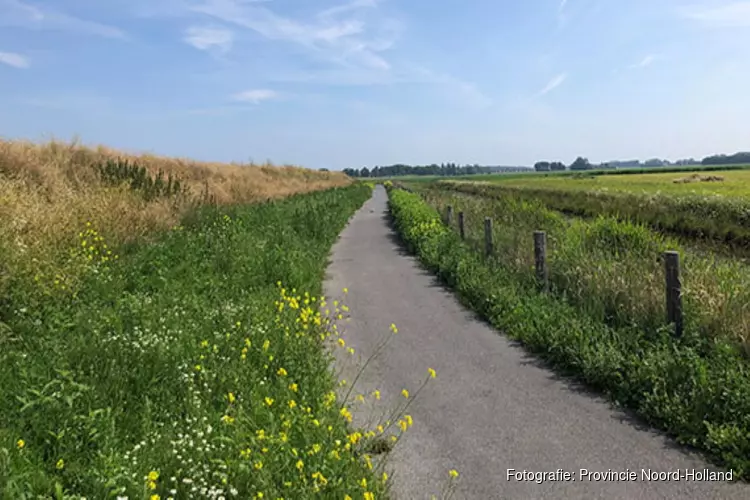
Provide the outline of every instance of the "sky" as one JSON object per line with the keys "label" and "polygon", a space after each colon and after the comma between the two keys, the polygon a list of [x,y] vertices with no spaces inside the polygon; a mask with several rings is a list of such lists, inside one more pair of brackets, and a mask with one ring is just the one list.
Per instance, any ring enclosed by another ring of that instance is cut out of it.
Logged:
{"label": "sky", "polygon": [[104,144],[124,150],[219,161],[290,163],[315,168],[339,169],[400,163],[423,164],[448,162],[489,165],[530,165],[539,160],[571,162],[580,154],[594,163],[618,159],[683,158],[750,150],[750,1],[710,0],[65,0],[0,0],[0,137],[35,140],[79,138],[84,144]]}

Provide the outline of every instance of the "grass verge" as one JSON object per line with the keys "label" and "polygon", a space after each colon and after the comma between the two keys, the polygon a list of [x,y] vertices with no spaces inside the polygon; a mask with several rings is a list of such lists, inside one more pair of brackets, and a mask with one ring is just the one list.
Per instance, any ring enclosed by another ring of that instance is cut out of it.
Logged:
{"label": "grass verge", "polygon": [[739,477],[748,478],[750,471],[750,371],[735,346],[720,338],[709,339],[691,330],[681,339],[674,340],[666,329],[649,332],[637,328],[613,327],[596,320],[563,298],[538,292],[534,285],[490,259],[486,259],[441,222],[439,214],[417,194],[391,188],[389,202],[397,229],[408,246],[430,270],[456,291],[462,302],[476,311],[507,335],[524,343],[527,348],[567,374],[574,375],[592,387],[605,393],[614,401],[633,410],[651,424],[666,431],[682,443],[702,449],[716,462],[733,469]]}
{"label": "grass verge", "polygon": [[151,244],[124,247],[118,259],[110,258],[94,225],[81,229],[79,238],[87,241],[70,254],[79,256],[81,286],[74,291],[53,286],[47,289],[33,280],[18,288],[2,306],[0,329],[0,495],[4,498],[243,498],[373,498],[385,492],[385,482],[375,475],[362,451],[367,436],[347,429],[347,405],[336,396],[330,356],[323,348],[324,340],[334,332],[341,311],[337,305],[330,319],[319,311],[321,282],[330,246],[351,215],[370,195],[372,187],[359,184],[251,206],[201,209]]}

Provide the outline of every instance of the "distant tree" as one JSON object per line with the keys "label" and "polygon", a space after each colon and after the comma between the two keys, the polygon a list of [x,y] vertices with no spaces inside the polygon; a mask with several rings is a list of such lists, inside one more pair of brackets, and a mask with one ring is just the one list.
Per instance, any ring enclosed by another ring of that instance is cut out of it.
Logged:
{"label": "distant tree", "polygon": [[589,170],[593,168],[588,159],[580,156],[569,166],[570,170]]}
{"label": "distant tree", "polygon": [[540,161],[536,163],[535,162],[534,169],[537,171],[550,171],[551,167],[550,162],[546,161]]}
{"label": "distant tree", "polygon": [[322,172],[329,172],[329,169],[325,168],[320,168],[319,171]]}
{"label": "distant tree", "polygon": [[566,170],[566,167],[564,163],[559,161],[555,161],[557,162],[551,162],[550,165],[550,170],[555,171],[562,171]]}
{"label": "distant tree", "polygon": [[360,172],[360,176],[366,178],[370,177],[370,172],[368,168],[367,167],[363,167]]}
{"label": "distant tree", "polygon": [[705,158],[700,162],[704,165],[712,165],[735,164],[750,164],[750,152],[739,152],[732,155],[718,154],[720,155],[713,155]]}

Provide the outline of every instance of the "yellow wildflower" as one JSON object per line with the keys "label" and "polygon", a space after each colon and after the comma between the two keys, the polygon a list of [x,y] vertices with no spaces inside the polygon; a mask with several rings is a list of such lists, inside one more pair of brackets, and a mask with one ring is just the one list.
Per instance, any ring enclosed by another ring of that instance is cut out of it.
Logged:
{"label": "yellow wildflower", "polygon": [[59,459],[56,464],[56,468],[59,470],[61,470],[64,468],[65,464],[63,459]]}
{"label": "yellow wildflower", "polygon": [[365,491],[367,492],[364,492],[364,500],[374,500],[375,498],[373,493],[369,492]]}
{"label": "yellow wildflower", "polygon": [[225,415],[221,417],[222,422],[223,422],[227,424],[232,424],[235,420],[234,418],[228,415]]}
{"label": "yellow wildflower", "polygon": [[297,403],[293,400],[289,400],[288,403],[288,405],[290,409],[294,409],[297,405]]}
{"label": "yellow wildflower", "polygon": [[390,326],[390,330],[395,334],[398,333],[398,329],[394,323],[393,322]]}
{"label": "yellow wildflower", "polygon": [[388,476],[386,472],[383,472],[382,476],[382,480],[383,482],[387,482],[388,478]]}
{"label": "yellow wildflower", "polygon": [[403,389],[401,393],[405,399],[409,397],[409,393],[408,390],[404,389]]}
{"label": "yellow wildflower", "polygon": [[150,471],[148,475],[148,480],[151,481],[157,481],[159,477],[159,475],[158,471]]}
{"label": "yellow wildflower", "polygon": [[297,392],[298,390],[298,385],[295,383],[293,383],[289,385],[289,389],[294,392]]}
{"label": "yellow wildflower", "polygon": [[23,449],[25,446],[25,442],[23,439],[19,439],[16,444],[18,449]]}
{"label": "yellow wildflower", "polygon": [[381,396],[381,394],[379,390],[376,390],[372,393],[376,400],[380,400]]}
{"label": "yellow wildflower", "polygon": [[261,470],[263,468],[263,464],[262,461],[256,461],[254,464],[254,468],[257,470]]}
{"label": "yellow wildflower", "polygon": [[228,395],[228,400],[230,404],[232,404],[234,403],[236,399],[234,394],[231,392],[229,392]]}
{"label": "yellow wildflower", "polygon": [[286,370],[282,367],[277,371],[277,373],[278,375],[284,377],[282,376],[286,376],[288,374]]}
{"label": "yellow wildflower", "polygon": [[367,486],[367,482],[366,478],[362,478],[360,482],[360,486],[361,484],[362,488],[365,488],[366,490]]}
{"label": "yellow wildflower", "polygon": [[450,477],[455,479],[456,478],[457,478],[459,474],[455,469],[451,469],[449,472]]}
{"label": "yellow wildflower", "polygon": [[430,368],[428,368],[428,372],[431,378],[436,378],[436,371],[434,369]]}
{"label": "yellow wildflower", "polygon": [[265,402],[269,407],[274,403],[274,399],[273,399],[269,397],[265,397]]}

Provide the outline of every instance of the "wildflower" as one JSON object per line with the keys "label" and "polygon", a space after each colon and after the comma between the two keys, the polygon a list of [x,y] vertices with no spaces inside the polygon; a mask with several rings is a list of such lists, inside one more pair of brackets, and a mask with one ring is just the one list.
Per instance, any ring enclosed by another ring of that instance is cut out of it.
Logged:
{"label": "wildflower", "polygon": [[288,374],[286,370],[282,367],[277,371],[277,373],[278,375],[284,377],[282,376],[286,376]]}
{"label": "wildflower", "polygon": [[269,340],[265,340],[262,347],[264,351],[265,350],[268,350],[270,347],[270,342]]}
{"label": "wildflower", "polygon": [[245,459],[249,458],[251,454],[251,451],[248,447],[247,449],[241,450],[240,453],[241,458]]}
{"label": "wildflower", "polygon": [[274,403],[274,399],[273,399],[269,397],[265,397],[265,403],[270,407]]}
{"label": "wildflower", "polygon": [[409,393],[407,389],[403,389],[401,393],[403,396],[403,397],[408,399],[409,395]]}
{"label": "wildflower", "polygon": [[350,347],[348,350],[348,352],[352,355],[356,354],[355,353],[355,349],[354,349]]}
{"label": "wildflower", "polygon": [[428,372],[430,377],[432,378],[436,378],[436,371],[434,369],[430,368],[428,368]]}
{"label": "wildflower", "polygon": [[348,495],[345,495],[344,500],[353,500],[353,499],[350,495],[346,494]]}
{"label": "wildflower", "polygon": [[23,439],[19,439],[16,444],[18,449],[23,449],[25,446],[25,442]]}
{"label": "wildflower", "polygon": [[152,496],[151,494],[150,500],[160,500],[161,496],[157,494],[153,494]]}
{"label": "wildflower", "polygon": [[390,326],[390,330],[395,334],[398,333],[398,329],[394,323],[393,322]]}
{"label": "wildflower", "polygon": [[348,288],[344,287],[346,288],[342,288],[344,289],[342,290],[344,294],[348,294]]}
{"label": "wildflower", "polygon": [[199,365],[195,365],[195,371],[200,372],[202,369],[201,365],[197,364]]}
{"label": "wildflower", "polygon": [[369,492],[365,492],[364,495],[364,500],[374,500],[375,498],[373,493]]}
{"label": "wildflower", "polygon": [[221,419],[224,423],[228,424],[232,424],[235,420],[234,418],[228,415],[224,415]]}
{"label": "wildflower", "polygon": [[297,405],[297,403],[293,400],[289,400],[288,403],[288,405],[290,409],[294,409]]}
{"label": "wildflower", "polygon": [[383,472],[382,476],[382,480],[384,483],[387,482],[388,478],[388,476],[386,472]]}
{"label": "wildflower", "polygon": [[356,396],[356,400],[360,402],[364,402],[364,396],[360,394]]}
{"label": "wildflower", "polygon": [[296,468],[301,471],[304,466],[304,462],[302,460],[298,460],[298,462],[296,464]]}
{"label": "wildflower", "polygon": [[365,490],[367,487],[367,482],[366,478],[362,478],[360,482],[360,484]]}
{"label": "wildflower", "polygon": [[63,459],[59,459],[56,464],[56,468],[59,470],[61,470],[64,468],[65,464]]}
{"label": "wildflower", "polygon": [[289,389],[294,392],[298,392],[298,385],[295,383],[293,383],[289,385]]}
{"label": "wildflower", "polygon": [[263,464],[262,461],[256,461],[254,464],[254,468],[257,470],[261,470],[263,468]]}
{"label": "wildflower", "polygon": [[157,481],[159,477],[159,475],[158,471],[150,471],[148,475],[148,480],[151,481]]}
{"label": "wildflower", "polygon": [[231,392],[229,392],[228,395],[228,400],[230,404],[232,404],[234,403],[236,399],[234,394]]}
{"label": "wildflower", "polygon": [[372,393],[376,400],[380,400],[381,396],[381,394],[379,390],[376,390]]}
{"label": "wildflower", "polygon": [[337,342],[338,342],[338,343],[341,347],[345,347],[345,343],[344,339],[340,338],[339,338]]}
{"label": "wildflower", "polygon": [[458,477],[459,473],[455,469],[451,469],[449,472],[450,477],[454,479]]}
{"label": "wildflower", "polygon": [[340,410],[341,417],[342,415],[348,422],[352,422],[352,415],[347,408],[346,409],[345,407]]}
{"label": "wildflower", "polygon": [[378,425],[377,428],[378,432],[382,434],[384,431],[384,429],[382,425]]}
{"label": "wildflower", "polygon": [[157,486],[156,482],[154,481],[148,481],[147,484],[147,488],[150,490],[155,490]]}
{"label": "wildflower", "polygon": [[201,345],[202,348],[207,348],[209,345],[209,341],[207,340],[203,340],[200,345]]}
{"label": "wildflower", "polygon": [[407,422],[403,420],[399,420],[398,423],[398,424],[402,431],[406,431],[408,427],[408,426]]}

